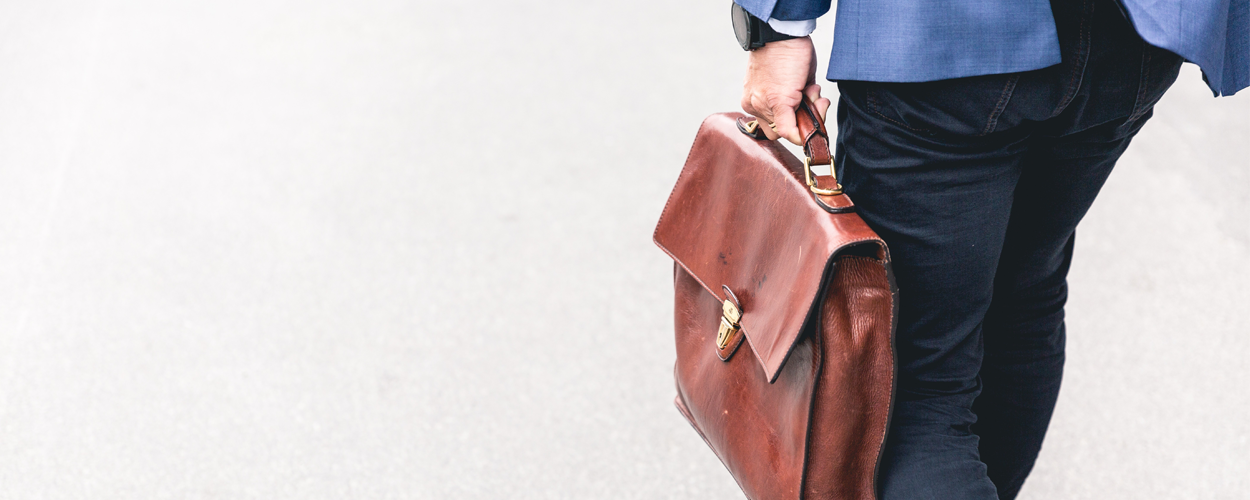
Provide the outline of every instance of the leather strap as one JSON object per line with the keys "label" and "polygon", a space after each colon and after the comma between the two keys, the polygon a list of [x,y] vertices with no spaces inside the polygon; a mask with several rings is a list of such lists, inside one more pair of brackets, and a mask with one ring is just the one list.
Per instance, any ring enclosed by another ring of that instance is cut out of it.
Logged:
{"label": "leather strap", "polygon": [[[796,121],[801,135],[804,139],[804,151],[810,161],[809,165],[830,165],[832,170],[832,155],[828,133],[817,111],[814,103],[805,96],[796,111]],[[830,213],[842,213],[854,211],[854,205],[847,196],[841,192],[841,187],[834,176],[821,176],[810,174],[814,185],[812,190],[816,203]],[[833,190],[833,194],[822,194],[818,189]]]}
{"label": "leather strap", "polygon": [[818,114],[814,103],[805,96],[796,110],[796,122],[801,136],[804,140],[804,152],[811,160],[811,165],[832,165],[832,158],[829,137],[824,125]]}

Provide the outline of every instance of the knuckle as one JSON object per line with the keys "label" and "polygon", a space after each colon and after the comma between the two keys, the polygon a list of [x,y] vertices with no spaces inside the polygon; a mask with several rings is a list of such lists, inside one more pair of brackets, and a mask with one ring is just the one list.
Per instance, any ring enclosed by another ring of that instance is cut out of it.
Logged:
{"label": "knuckle", "polygon": [[773,92],[766,96],[765,101],[769,107],[775,109],[781,107],[792,107],[797,103],[797,99],[795,99],[791,96],[786,94]]}
{"label": "knuckle", "polygon": [[758,112],[759,105],[757,106],[758,99],[754,93],[743,96],[742,105],[744,109],[750,112],[754,113]]}

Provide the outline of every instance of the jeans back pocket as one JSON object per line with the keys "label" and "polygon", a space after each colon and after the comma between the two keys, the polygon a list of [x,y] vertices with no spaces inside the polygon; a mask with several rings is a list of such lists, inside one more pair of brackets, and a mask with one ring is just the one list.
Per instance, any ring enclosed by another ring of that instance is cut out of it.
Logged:
{"label": "jeans back pocket", "polygon": [[998,120],[1010,101],[1020,73],[979,76],[920,83],[889,83],[865,82],[865,107],[867,111],[882,119],[916,133],[928,135],[985,136],[998,129]]}

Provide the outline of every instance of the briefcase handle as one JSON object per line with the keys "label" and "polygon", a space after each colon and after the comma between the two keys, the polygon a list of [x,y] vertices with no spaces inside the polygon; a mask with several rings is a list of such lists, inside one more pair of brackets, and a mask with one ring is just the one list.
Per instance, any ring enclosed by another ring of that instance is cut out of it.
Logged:
{"label": "briefcase handle", "polygon": [[[801,136],[804,140],[804,171],[807,185],[814,194],[822,196],[836,196],[842,194],[842,187],[838,182],[833,164],[829,137],[826,129],[816,110],[815,104],[805,95],[796,111],[796,122]],[[820,187],[819,176],[814,176],[811,169],[812,165],[830,165],[830,175],[833,189]]]}
{"label": "briefcase handle", "polygon": [[[806,184],[814,195],[831,197],[843,194],[843,190],[836,177],[836,171],[832,165],[832,155],[828,133],[816,110],[815,104],[805,95],[796,111],[796,123],[804,142],[803,147],[805,155],[803,163]],[[765,140],[768,139],[759,126],[758,120],[744,121],[741,117],[737,123],[738,129],[743,133],[756,139]],[[830,165],[832,189],[821,187],[820,176],[814,175],[810,167],[818,165]]]}

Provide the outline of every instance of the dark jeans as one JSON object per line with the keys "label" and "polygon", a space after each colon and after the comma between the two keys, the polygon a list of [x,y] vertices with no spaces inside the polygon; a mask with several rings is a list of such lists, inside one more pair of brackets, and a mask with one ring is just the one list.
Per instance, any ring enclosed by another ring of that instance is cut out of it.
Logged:
{"label": "dark jeans", "polygon": [[1059,34],[1063,63],[1035,71],[912,84],[851,82],[839,83],[837,161],[840,177],[862,216],[889,244],[900,291],[898,396],[881,470],[880,487],[883,500],[973,500],[1015,497],[1036,459],[1057,398],[1064,364],[1066,277],[1073,254],[1074,231],[1118,159],[1176,77],[1182,60],[1172,53],[1144,44],[1112,0],[1052,1]]}

